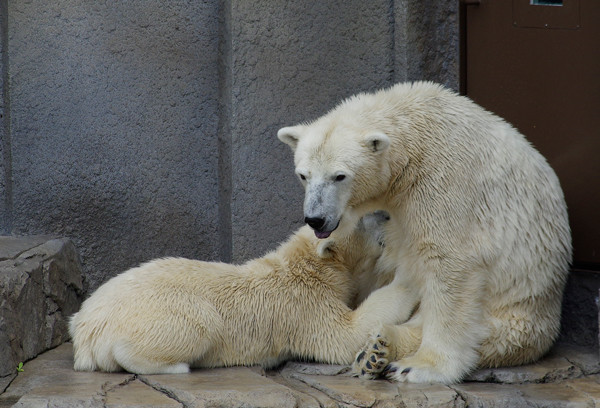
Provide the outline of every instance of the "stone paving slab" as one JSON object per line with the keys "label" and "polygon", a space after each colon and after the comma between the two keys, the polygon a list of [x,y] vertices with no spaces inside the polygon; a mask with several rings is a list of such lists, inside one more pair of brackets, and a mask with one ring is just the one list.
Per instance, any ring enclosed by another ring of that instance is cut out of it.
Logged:
{"label": "stone paving slab", "polygon": [[295,394],[287,387],[259,374],[247,367],[233,367],[227,368],[204,370],[198,370],[190,374],[176,375],[155,375],[139,376],[142,382],[151,387],[172,396],[186,407],[223,406],[289,407],[294,408],[297,404]]}
{"label": "stone paving slab", "polygon": [[66,343],[28,362],[0,397],[0,407],[63,407],[67,408],[90,407],[129,408],[154,407],[343,407],[522,407],[600,407],[600,363],[595,350],[576,349],[571,347],[557,347],[547,358],[529,366],[478,371],[466,382],[450,386],[439,385],[399,384],[383,380],[372,381],[362,380],[350,376],[348,367],[332,365],[290,362],[277,370],[265,371],[257,367],[240,367],[194,370],[189,374],[167,375],[136,375],[125,373],[75,372],[72,368],[72,344]]}
{"label": "stone paving slab", "polygon": [[105,400],[105,407],[110,408],[127,407],[131,408],[162,407],[168,408],[173,407],[181,407],[184,405],[163,392],[155,390],[139,380],[140,379],[136,379],[125,384],[120,384],[116,387],[108,390]]}
{"label": "stone paving slab", "polygon": [[466,381],[512,384],[537,382],[538,383],[551,383],[572,378],[578,378],[585,374],[600,373],[600,367],[597,356],[592,352],[583,348],[564,345],[553,350],[542,360],[539,362],[524,366],[494,369],[482,369],[477,371],[470,376]]}
{"label": "stone paving slab", "polygon": [[135,380],[135,376],[127,373],[99,373],[75,372],[72,368],[72,344],[66,343],[52,350],[42,354],[24,365],[24,371],[17,376],[4,393],[0,395],[0,407],[7,407],[11,406],[20,407],[44,407],[48,406],[65,407],[103,407],[108,393]]}

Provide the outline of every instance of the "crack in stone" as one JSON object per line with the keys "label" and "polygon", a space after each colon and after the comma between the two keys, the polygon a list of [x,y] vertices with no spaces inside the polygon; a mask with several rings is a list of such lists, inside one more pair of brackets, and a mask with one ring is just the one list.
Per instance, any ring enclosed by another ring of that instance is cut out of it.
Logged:
{"label": "crack in stone", "polygon": [[[306,398],[311,400],[318,404],[320,408],[322,408],[325,406],[314,396],[309,394],[309,393],[299,390],[295,388],[290,384],[288,384],[285,386],[294,392],[300,394]],[[296,399],[296,404],[300,403],[299,402],[297,398]],[[314,388],[310,387],[316,391],[320,391]],[[327,395],[323,393],[326,397],[328,397]]]}
{"label": "crack in stone", "polygon": [[346,401],[336,394],[332,395],[333,394],[327,392],[327,388],[325,387],[319,388],[316,384],[312,384],[308,382],[301,376],[297,376],[292,373],[289,377],[294,378],[302,382],[311,388],[323,393],[329,398],[346,406],[349,407],[370,408],[376,405],[379,401],[376,397],[374,403],[370,405],[356,405],[347,401]]}
{"label": "crack in stone", "polygon": [[101,391],[104,396],[109,392],[111,392],[128,384],[135,380],[137,376],[135,375],[130,375],[132,376],[128,377],[120,383],[117,384],[109,387],[110,382],[107,382],[103,383],[101,387]]}
{"label": "crack in stone", "polygon": [[[298,389],[298,385],[293,383],[292,381],[297,381],[307,386],[311,389],[311,392],[322,394],[323,397],[330,399],[328,395],[321,391],[295,378],[288,378],[280,373],[280,377],[268,377],[273,381],[284,386],[289,389],[302,395],[309,398],[319,405],[320,408],[324,408],[324,406],[321,402],[317,396],[311,394],[305,391]],[[297,403],[299,402],[297,399]]]}
{"label": "crack in stone", "polygon": [[580,393],[585,396],[585,397],[590,405],[595,407],[595,400],[596,396],[584,390],[578,389],[574,387],[569,383],[568,382],[564,383],[565,387],[576,392],[576,393]]}
{"label": "crack in stone", "polygon": [[100,391],[96,394],[100,399],[102,403],[102,408],[106,408],[106,399],[109,392],[112,392],[119,388],[123,387],[136,380],[137,375],[132,375],[127,378],[119,384],[113,385],[109,387],[110,382],[106,382],[102,384]]}
{"label": "crack in stone", "polygon": [[[567,359],[566,360],[573,366],[568,368],[567,369],[565,374],[563,370],[555,370],[551,371],[544,375],[541,379],[534,381],[534,383],[541,383],[543,384],[560,382],[564,380],[579,378],[583,376],[583,370],[578,366]],[[530,381],[523,381],[523,383],[527,383]],[[579,372],[576,371],[579,370]]]}
{"label": "crack in stone", "polygon": [[[467,407],[467,402],[465,398],[459,393],[455,390],[453,389],[456,393],[456,395],[454,399],[454,407]],[[457,403],[459,400],[463,403],[459,405]]]}
{"label": "crack in stone", "polygon": [[457,399],[459,399],[463,402],[463,406],[466,407],[467,405],[467,399],[465,395],[460,391],[451,385],[446,386],[456,393],[456,396],[454,400],[455,404],[453,405],[457,406],[456,403]]}
{"label": "crack in stone", "polygon": [[494,371],[490,371],[482,380],[480,379],[472,379],[468,378],[464,380],[464,382],[469,383],[502,383],[502,381],[498,379],[495,372]]}
{"label": "crack in stone", "polygon": [[[42,246],[46,243],[45,242],[38,245],[34,246],[30,248],[24,249],[23,251],[19,252],[12,257],[0,257],[0,261],[15,260],[21,257],[21,255],[29,251],[33,250]],[[31,257],[24,258],[26,259],[30,259],[34,256],[29,256]]]}
{"label": "crack in stone", "polygon": [[10,386],[16,378],[17,378],[18,374],[8,374],[8,375],[0,377],[0,379],[3,379],[7,377],[13,376],[12,380],[11,378],[10,380],[3,389],[0,389],[0,395],[4,393]]}
{"label": "crack in stone", "polygon": [[177,397],[177,395],[172,391],[157,384],[155,385],[151,384],[145,377],[141,376],[136,376],[139,381],[143,383],[147,386],[164,395],[182,405],[183,408],[194,408]]}
{"label": "crack in stone", "polygon": [[563,357],[571,364],[576,367],[580,370],[582,374],[578,377],[577,378],[584,376],[594,375],[600,373],[600,364],[596,364],[596,369],[586,370],[583,364],[582,365],[578,365],[575,361],[571,360],[568,356]]}

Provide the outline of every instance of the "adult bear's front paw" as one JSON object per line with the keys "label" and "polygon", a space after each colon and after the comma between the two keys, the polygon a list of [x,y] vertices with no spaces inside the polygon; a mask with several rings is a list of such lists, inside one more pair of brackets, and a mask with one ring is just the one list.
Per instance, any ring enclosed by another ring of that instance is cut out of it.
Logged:
{"label": "adult bear's front paw", "polygon": [[452,374],[452,370],[445,370],[441,368],[439,362],[437,365],[432,363],[431,359],[425,359],[418,355],[405,358],[399,361],[393,362],[387,366],[383,375],[388,379],[399,382],[420,383],[436,383],[451,384],[460,381],[460,376]]}
{"label": "adult bear's front paw", "polygon": [[369,339],[363,350],[357,354],[352,366],[352,372],[354,376],[366,379],[374,379],[382,375],[388,365],[389,344],[379,333]]}

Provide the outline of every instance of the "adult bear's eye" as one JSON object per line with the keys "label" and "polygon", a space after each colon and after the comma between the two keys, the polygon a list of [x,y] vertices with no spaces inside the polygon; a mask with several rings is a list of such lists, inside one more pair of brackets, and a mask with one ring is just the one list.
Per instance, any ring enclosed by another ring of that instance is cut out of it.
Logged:
{"label": "adult bear's eye", "polygon": [[347,177],[343,174],[340,174],[335,177],[335,181],[342,181]]}
{"label": "adult bear's eye", "polygon": [[299,178],[303,181],[304,181],[306,180],[306,176],[303,174],[298,174]]}

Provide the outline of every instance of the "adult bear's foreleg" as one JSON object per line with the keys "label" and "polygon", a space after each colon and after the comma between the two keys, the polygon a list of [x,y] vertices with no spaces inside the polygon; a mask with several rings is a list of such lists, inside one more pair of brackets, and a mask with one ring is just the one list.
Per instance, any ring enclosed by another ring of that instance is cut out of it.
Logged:
{"label": "adult bear's foreleg", "polygon": [[[358,354],[354,366],[354,373],[369,379],[382,374],[389,378],[403,382],[426,383],[453,383],[459,381],[477,365],[479,358],[478,347],[489,332],[482,319],[481,300],[483,289],[482,274],[477,271],[467,271],[454,269],[453,271],[427,271],[423,277],[422,297],[419,311],[409,322],[398,326],[384,326],[367,344],[364,355]],[[385,359],[391,362],[384,366]]]}
{"label": "adult bear's foreleg", "polygon": [[484,294],[484,272],[476,269],[463,269],[448,267],[450,263],[445,263],[443,268],[435,268],[425,272],[420,309],[422,316],[422,341],[415,354],[389,364],[387,377],[400,381],[422,383],[432,382],[449,383],[458,382],[477,365],[479,358],[477,349],[487,334],[487,327],[483,321],[481,299]]}

